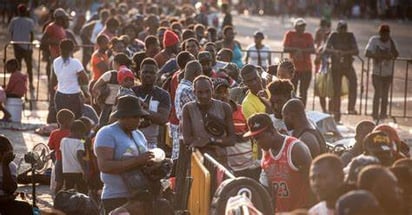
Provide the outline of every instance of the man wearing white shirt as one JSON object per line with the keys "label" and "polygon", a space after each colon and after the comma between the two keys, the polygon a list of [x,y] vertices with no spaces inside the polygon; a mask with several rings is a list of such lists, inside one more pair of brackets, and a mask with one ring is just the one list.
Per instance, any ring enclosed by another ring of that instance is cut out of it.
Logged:
{"label": "man wearing white shirt", "polygon": [[248,64],[253,64],[251,65],[259,66],[266,70],[266,69],[270,64],[271,66],[271,55],[269,46],[266,45],[262,43],[263,39],[265,38],[263,33],[258,31],[259,32],[255,32],[254,37],[254,43],[248,46],[245,59],[245,63]]}

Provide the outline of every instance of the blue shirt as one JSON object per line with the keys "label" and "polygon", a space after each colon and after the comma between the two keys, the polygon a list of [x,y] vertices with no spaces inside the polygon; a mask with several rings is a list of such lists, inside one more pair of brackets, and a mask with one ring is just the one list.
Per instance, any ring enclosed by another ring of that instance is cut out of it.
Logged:
{"label": "blue shirt", "polygon": [[[144,136],[140,131],[136,130],[132,132],[132,138],[127,135],[121,128],[118,122],[105,126],[99,130],[96,136],[94,147],[95,150],[100,147],[106,147],[114,149],[114,160],[121,160],[127,157],[138,156],[138,155],[147,151],[146,146],[146,140]],[[104,184],[102,195],[102,199],[123,198],[129,197],[129,193],[126,186],[123,181],[121,175],[115,174],[110,174],[101,172],[101,179]]]}

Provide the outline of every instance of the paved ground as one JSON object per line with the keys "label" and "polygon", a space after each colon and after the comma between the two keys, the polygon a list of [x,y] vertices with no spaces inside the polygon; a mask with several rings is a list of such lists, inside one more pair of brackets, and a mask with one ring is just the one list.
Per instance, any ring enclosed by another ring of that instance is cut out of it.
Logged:
{"label": "paved ground", "polygon": [[[47,138],[35,134],[33,129],[23,131],[18,129],[38,127],[41,124],[45,124],[47,103],[44,102],[26,103],[23,115],[23,120],[24,126],[18,125],[4,125],[0,124],[0,134],[4,134],[12,140],[19,159],[24,153],[32,149],[35,144],[40,142],[47,143]],[[285,31],[291,28],[290,20],[286,18],[283,21],[279,18],[262,16],[264,17],[246,16],[243,15],[239,16],[234,16],[234,22],[237,26],[237,38],[245,49],[248,44],[253,42],[253,32],[257,30],[263,31],[266,35],[265,42],[272,47],[273,50],[281,50],[281,42]],[[405,23],[394,21],[389,22],[392,27],[392,34],[399,47],[401,57],[412,57],[412,46],[410,42],[410,33],[412,30],[412,26],[410,22]],[[360,52],[363,53],[369,37],[375,33],[380,21],[376,20],[349,20],[349,30],[356,32]],[[392,107],[395,113],[400,114],[404,106],[402,93],[405,88],[405,82],[410,84],[406,89],[407,92],[412,92],[410,80],[404,78],[405,72],[404,68],[400,65],[396,68],[394,93],[395,97]],[[394,126],[398,128],[401,133],[402,138],[412,144],[412,123],[411,119],[403,118],[396,118],[397,122]],[[39,81],[39,94],[33,93],[28,96],[32,98],[47,99],[46,93],[47,79],[44,73],[44,63],[41,62]],[[42,207],[50,207],[52,202],[48,186],[37,186],[38,190],[38,201]],[[344,124],[353,127],[359,120],[371,118],[367,116],[345,116],[341,117]],[[308,25],[307,30],[313,33],[318,25],[319,20],[314,18],[307,18]],[[5,43],[8,39],[5,26],[0,26],[0,47],[4,47]],[[27,193],[30,199],[31,186],[20,186],[19,190]],[[36,48],[34,53],[35,65],[35,73],[37,76],[38,53]],[[12,56],[12,52],[10,48],[6,51],[8,60]],[[359,60],[355,64],[359,74],[361,70]],[[2,70],[0,70],[0,84],[2,83],[3,77]],[[317,99],[314,103],[315,109],[319,110]],[[408,105],[411,105],[412,98],[407,97]],[[0,52],[0,59],[5,59],[3,52]],[[308,101],[309,106],[312,107],[313,98]],[[370,98],[373,94],[369,94],[369,98],[368,103],[371,104]],[[0,68],[3,68],[3,62],[0,62]],[[347,103],[346,99],[343,99],[343,104]],[[333,27],[335,26],[337,20],[334,20]],[[75,55],[80,58],[80,52]],[[370,86],[369,93],[373,92]],[[412,115],[408,109],[407,114]],[[313,95],[311,90],[308,95]],[[368,106],[369,111],[371,106]]]}

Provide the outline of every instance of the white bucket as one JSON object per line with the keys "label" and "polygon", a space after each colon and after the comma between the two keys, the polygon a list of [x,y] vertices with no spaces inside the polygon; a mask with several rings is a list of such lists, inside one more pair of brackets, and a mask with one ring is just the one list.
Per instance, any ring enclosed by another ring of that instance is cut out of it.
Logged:
{"label": "white bucket", "polygon": [[13,122],[21,122],[23,106],[23,100],[20,98],[7,98],[6,103],[6,108],[9,112],[11,115],[11,116],[10,120]]}

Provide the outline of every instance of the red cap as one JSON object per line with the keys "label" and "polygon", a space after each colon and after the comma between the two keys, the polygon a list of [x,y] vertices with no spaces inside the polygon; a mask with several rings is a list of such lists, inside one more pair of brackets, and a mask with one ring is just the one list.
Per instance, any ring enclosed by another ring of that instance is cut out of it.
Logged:
{"label": "red cap", "polygon": [[163,46],[164,48],[172,46],[178,43],[179,42],[179,38],[177,34],[172,31],[168,30],[166,30],[164,34],[163,41]]}
{"label": "red cap", "polygon": [[17,8],[20,13],[23,13],[27,11],[27,9],[26,5],[21,3],[21,4],[18,5]]}
{"label": "red cap", "polygon": [[381,24],[379,27],[379,32],[390,32],[390,28],[389,25],[385,24]]}
{"label": "red cap", "polygon": [[273,128],[272,121],[269,115],[265,113],[256,113],[249,117],[247,121],[249,131],[244,134],[243,137],[253,137],[260,134],[265,131],[271,127]]}
{"label": "red cap", "polygon": [[121,66],[118,71],[117,74],[117,79],[119,84],[123,83],[123,81],[124,81],[126,77],[132,78],[134,81],[134,75],[132,71],[128,68],[125,66]]}
{"label": "red cap", "polygon": [[388,125],[382,124],[375,127],[374,131],[380,131],[384,132],[388,135],[391,140],[392,141],[397,143],[401,142],[401,140],[396,130],[392,127]]}

